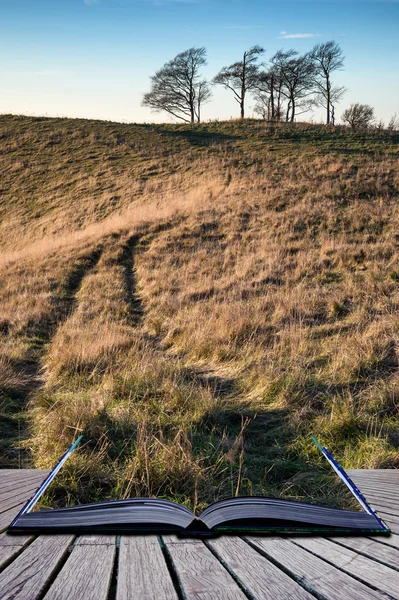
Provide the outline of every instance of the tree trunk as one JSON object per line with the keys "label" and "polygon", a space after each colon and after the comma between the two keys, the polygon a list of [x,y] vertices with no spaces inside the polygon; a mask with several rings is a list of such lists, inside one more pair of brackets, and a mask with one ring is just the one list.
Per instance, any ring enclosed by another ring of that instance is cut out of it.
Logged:
{"label": "tree trunk", "polygon": [[296,99],[292,98],[291,105],[291,115],[290,122],[293,123],[295,118],[295,111],[296,109],[295,104],[295,100]]}
{"label": "tree trunk", "polygon": [[240,107],[241,119],[244,119],[244,114],[245,110],[244,107],[245,101],[246,87],[247,69],[246,60],[247,54],[248,53],[244,52],[243,59],[243,64],[241,78],[242,76],[241,83],[241,90]]}
{"label": "tree trunk", "polygon": [[271,120],[274,121],[275,119],[275,109],[274,90],[274,80],[272,76],[271,80],[270,93],[271,113]]}
{"label": "tree trunk", "polygon": [[331,120],[330,111],[331,101],[331,97],[330,82],[328,74],[326,75],[326,79],[327,103],[327,125],[329,125]]}
{"label": "tree trunk", "polygon": [[275,119],[278,121],[281,121],[282,119],[281,99],[281,98],[281,86],[278,92],[277,111],[275,115]]}
{"label": "tree trunk", "polygon": [[290,113],[291,107],[291,100],[289,100],[286,113],[286,119],[285,119],[287,123],[289,120]]}
{"label": "tree trunk", "polygon": [[189,100],[190,108],[191,124],[195,123],[196,117],[196,106],[195,108],[196,100],[196,96],[193,84],[193,82],[192,78],[190,78],[189,85]]}

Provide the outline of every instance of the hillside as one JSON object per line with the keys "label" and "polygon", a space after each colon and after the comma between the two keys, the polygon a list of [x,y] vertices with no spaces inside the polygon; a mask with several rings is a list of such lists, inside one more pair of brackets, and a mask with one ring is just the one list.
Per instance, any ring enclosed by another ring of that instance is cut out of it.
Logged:
{"label": "hillside", "polygon": [[75,454],[47,501],[79,501],[153,494],[173,498],[195,507],[229,494],[271,493],[301,497],[330,495],[320,470],[321,460],[307,438],[311,432],[332,449],[346,467],[399,467],[398,341],[399,337],[399,134],[373,131],[355,133],[339,127],[275,124],[249,120],[198,125],[131,125],[97,121],[0,116],[1,195],[0,200],[0,424],[0,466],[52,466],[78,433],[86,434],[83,450]]}

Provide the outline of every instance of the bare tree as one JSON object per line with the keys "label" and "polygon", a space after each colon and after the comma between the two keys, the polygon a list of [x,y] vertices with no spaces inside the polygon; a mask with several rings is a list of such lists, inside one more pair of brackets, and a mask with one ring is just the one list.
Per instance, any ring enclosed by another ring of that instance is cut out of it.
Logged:
{"label": "bare tree", "polygon": [[291,50],[284,52],[280,49],[272,59],[274,66],[278,73],[278,77],[282,84],[281,89],[281,93],[287,99],[286,117],[286,121],[294,122],[296,114],[302,114],[311,110],[313,103],[311,96],[313,93],[315,67],[310,53],[299,56],[297,51]]}
{"label": "bare tree", "polygon": [[257,102],[257,106],[265,105],[267,99],[268,99],[267,103],[268,105],[267,118],[272,121],[277,121],[281,120],[282,112],[282,108],[281,104],[282,98],[282,82],[279,71],[278,65],[274,64],[275,55],[271,60],[271,64],[267,70],[259,72],[255,95]]}
{"label": "bare tree", "polygon": [[399,129],[399,118],[395,112],[394,114],[391,118],[387,126],[388,131],[398,131]]}
{"label": "bare tree", "polygon": [[352,104],[349,108],[345,110],[341,117],[343,122],[347,124],[354,129],[359,128],[366,128],[370,126],[373,122],[375,118],[374,115],[374,110],[371,106],[363,104],[355,103],[357,104]]}
{"label": "bare tree", "polygon": [[257,63],[259,55],[264,54],[264,49],[257,45],[244,52],[242,60],[222,69],[213,79],[213,83],[222,85],[233,92],[235,100],[240,104],[240,115],[243,119],[245,115],[245,100],[247,92],[254,90],[257,86],[260,67]]}
{"label": "bare tree", "polygon": [[[268,69],[259,73],[256,99],[263,99],[263,104],[266,94],[269,98],[269,107],[268,118],[273,121],[277,121],[283,119],[283,110],[285,114],[285,120],[293,122],[296,115],[305,113],[312,109],[314,102],[312,95],[314,91],[314,65],[310,53],[300,56],[296,50],[292,49],[286,51],[280,50],[272,57]],[[284,99],[286,104],[283,106]]]}
{"label": "bare tree", "polygon": [[197,97],[196,114],[197,122],[200,123],[201,117],[201,109],[202,105],[206,103],[211,97],[212,93],[209,85],[206,80],[200,80],[197,86]]}
{"label": "bare tree", "polygon": [[205,79],[201,79],[200,68],[206,64],[206,48],[191,48],[179,54],[165,65],[151,77],[151,91],[144,94],[142,104],[156,112],[164,111],[188,123],[200,122],[201,106],[211,98],[210,86]]}
{"label": "bare tree", "polygon": [[271,107],[271,103],[270,96],[264,93],[258,92],[255,97],[256,103],[254,107],[254,113],[259,115],[263,119],[270,120]]}
{"label": "bare tree", "polygon": [[316,45],[311,52],[311,56],[315,66],[315,76],[314,81],[317,93],[318,104],[322,106],[326,109],[326,124],[334,124],[335,116],[335,105],[341,98],[346,91],[345,87],[332,86],[331,76],[334,71],[342,69],[344,62],[344,58],[341,47],[334,41],[328,41],[328,42]]}

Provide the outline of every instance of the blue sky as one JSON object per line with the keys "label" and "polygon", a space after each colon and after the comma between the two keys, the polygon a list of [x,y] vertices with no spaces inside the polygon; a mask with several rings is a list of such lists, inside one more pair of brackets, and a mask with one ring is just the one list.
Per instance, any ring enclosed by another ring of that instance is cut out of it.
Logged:
{"label": "blue sky", "polygon": [[[334,39],[340,44],[346,57],[344,70],[335,75],[335,83],[347,86],[348,91],[337,110],[338,117],[351,102],[371,103],[378,117],[387,120],[395,112],[399,113],[399,0],[198,0],[0,0],[0,112],[56,116],[89,117],[133,122],[169,120],[166,114],[155,114],[140,106],[142,93],[150,89],[150,75],[178,53],[192,46],[206,46],[209,62],[203,73],[211,79],[222,66],[240,59],[243,51],[256,43],[266,48],[265,61],[281,48],[294,48],[301,52],[307,51],[316,43]],[[203,110],[203,119],[238,117],[238,106],[228,91],[215,87],[213,99]],[[249,100],[247,113],[250,117],[254,101]],[[313,119],[318,120],[322,117],[316,112]]]}

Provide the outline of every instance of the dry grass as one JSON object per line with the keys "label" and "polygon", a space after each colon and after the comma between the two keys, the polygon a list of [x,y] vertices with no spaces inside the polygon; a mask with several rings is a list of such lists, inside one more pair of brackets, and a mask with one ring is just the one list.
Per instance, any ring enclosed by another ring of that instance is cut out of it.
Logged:
{"label": "dry grass", "polygon": [[98,122],[4,117],[0,118],[5,197],[2,205],[1,249],[0,394],[5,425],[4,465],[17,462],[20,431],[28,432],[23,458],[43,467],[50,466],[78,433],[85,432],[85,450],[75,455],[49,502],[66,497],[71,502],[104,497],[150,494],[173,498],[195,507],[231,493],[282,493],[299,497],[340,495],[321,475],[319,460],[307,437],[311,432],[332,448],[346,467],[399,467],[398,331],[399,277],[398,136],[312,126],[272,127],[260,122],[210,124],[202,127],[168,126],[132,126]]}

